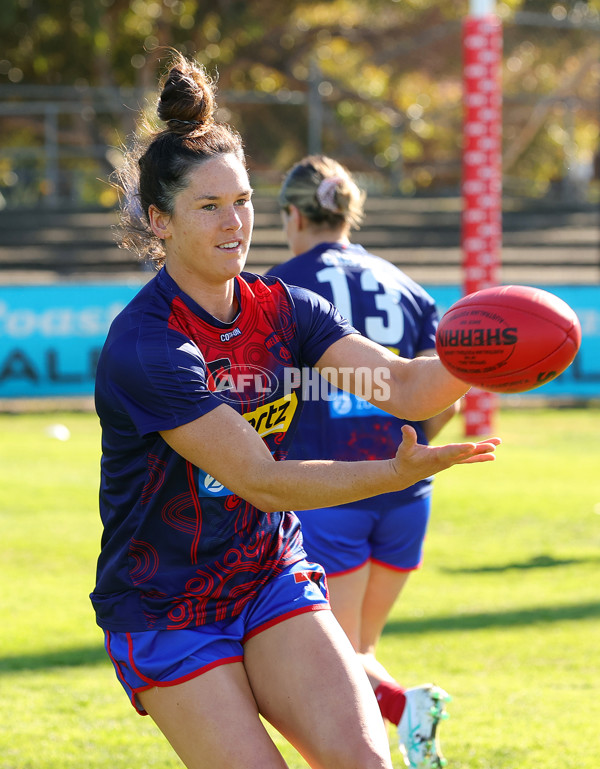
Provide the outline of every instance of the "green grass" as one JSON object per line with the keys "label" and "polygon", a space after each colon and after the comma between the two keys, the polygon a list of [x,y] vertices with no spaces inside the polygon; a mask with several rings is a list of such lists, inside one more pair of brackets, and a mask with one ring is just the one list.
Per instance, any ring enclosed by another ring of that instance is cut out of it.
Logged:
{"label": "green grass", "polygon": [[[598,769],[600,706],[600,480],[600,409],[546,410],[501,410],[496,430],[504,440],[495,464],[458,467],[438,477],[423,569],[413,575],[392,614],[379,648],[381,661],[407,687],[432,679],[452,692],[451,719],[443,725],[443,745],[452,769]],[[97,507],[99,432],[94,414],[57,413],[0,416],[0,578],[0,769],[56,769],[156,767],[171,769],[182,766],[149,719],[137,717],[113,675],[89,602],[100,535]],[[65,423],[72,433],[64,443],[46,435],[48,425]],[[275,734],[291,768],[300,769],[307,765]],[[459,420],[441,435],[445,441],[461,437]]]}

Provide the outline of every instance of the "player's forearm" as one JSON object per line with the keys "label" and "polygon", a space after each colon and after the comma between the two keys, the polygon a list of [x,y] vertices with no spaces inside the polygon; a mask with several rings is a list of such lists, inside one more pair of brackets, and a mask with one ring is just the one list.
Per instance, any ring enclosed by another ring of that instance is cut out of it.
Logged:
{"label": "player's forearm", "polygon": [[[416,431],[409,424],[402,427],[403,439],[393,459],[350,463],[334,461],[306,461],[260,462],[252,468],[252,473],[246,474],[242,483],[243,491],[236,492],[259,508],[267,512],[283,509],[305,509],[333,506],[405,488],[420,480],[458,464],[471,464],[495,460],[494,451],[501,441],[494,437],[481,441],[449,444],[437,447],[429,447],[418,443]],[[263,472],[257,472],[261,464]]]}
{"label": "player's forearm", "polygon": [[[440,413],[465,394],[470,387],[451,375],[443,366],[436,356],[426,356],[410,359],[398,357],[385,348],[359,335],[349,335],[331,345],[317,363],[316,367],[324,377],[336,385],[367,399],[373,404],[398,417],[412,421],[422,421]],[[336,373],[349,372],[347,380],[340,380]]]}
{"label": "player's forearm", "polygon": [[451,375],[436,357],[420,357],[394,366],[394,360],[390,364],[390,399],[387,404],[378,404],[383,408],[402,418],[417,421],[426,420],[442,412],[463,396],[470,387]]}
{"label": "player's forearm", "polygon": [[[321,460],[309,461],[275,461],[267,447],[251,425],[227,405],[222,405],[197,420],[161,434],[164,440],[183,457],[215,478],[227,488],[259,509],[268,512],[287,509],[305,509],[341,504],[406,487],[417,481],[414,469],[407,466],[400,474],[390,460],[350,462]],[[421,477],[429,474],[427,469]]]}
{"label": "player's forearm", "polygon": [[255,470],[245,480],[243,497],[265,513],[280,510],[298,510],[334,506],[405,488],[418,480],[407,477],[403,478],[395,471],[391,460],[346,462],[323,460],[289,460],[270,464],[262,472]]}

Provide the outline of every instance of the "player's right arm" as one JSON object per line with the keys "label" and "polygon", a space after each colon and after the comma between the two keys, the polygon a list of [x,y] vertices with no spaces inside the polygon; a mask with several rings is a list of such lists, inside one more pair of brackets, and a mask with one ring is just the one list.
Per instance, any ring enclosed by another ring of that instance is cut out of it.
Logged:
{"label": "player's right arm", "polygon": [[405,488],[424,478],[457,464],[494,460],[494,450],[500,441],[495,439],[477,443],[459,443],[436,447],[428,447],[417,443],[415,430],[407,425],[404,429],[404,439],[393,459],[372,461],[346,462],[327,460],[299,460],[275,461],[260,436],[244,418],[228,405],[224,404],[193,421],[170,430],[161,431],[162,438],[179,454],[214,477],[231,491],[265,512],[334,506]]}
{"label": "player's right arm", "polygon": [[410,359],[398,357],[387,349],[365,337],[356,334],[343,337],[331,345],[314,365],[328,380],[338,381],[330,373],[349,369],[353,372],[349,379],[349,391],[358,393],[360,387],[355,378],[356,372],[371,371],[371,381],[375,383],[383,379],[387,386],[383,388],[373,387],[368,401],[393,415],[409,421],[424,421],[442,412],[462,397],[470,387],[456,378],[446,370],[436,355],[429,357],[422,356]]}

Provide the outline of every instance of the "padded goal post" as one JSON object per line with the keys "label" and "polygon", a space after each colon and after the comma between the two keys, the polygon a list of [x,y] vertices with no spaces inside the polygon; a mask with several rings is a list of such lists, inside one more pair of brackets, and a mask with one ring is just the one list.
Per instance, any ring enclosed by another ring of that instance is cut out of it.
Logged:
{"label": "padded goal post", "polygon": [[[462,249],[463,291],[464,295],[498,284],[500,272],[502,227],[502,151],[501,147],[502,117],[501,69],[502,57],[502,28],[500,20],[493,12],[493,3],[489,0],[472,0],[469,14],[463,21],[463,105],[462,212]],[[466,435],[477,436],[491,433],[498,396],[472,387],[465,399],[464,415]]]}

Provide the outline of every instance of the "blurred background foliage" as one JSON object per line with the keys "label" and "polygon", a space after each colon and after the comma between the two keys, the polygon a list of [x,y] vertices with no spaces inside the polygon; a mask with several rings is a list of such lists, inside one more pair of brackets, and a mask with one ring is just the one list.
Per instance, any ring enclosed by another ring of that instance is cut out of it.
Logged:
{"label": "blurred background foliage", "polygon": [[[462,81],[461,24],[469,9],[468,0],[441,3],[436,0],[140,0],[4,0],[0,5],[0,188],[5,206],[32,205],[44,198],[110,206],[115,202],[111,187],[101,182],[119,161],[120,148],[134,128],[138,108],[153,103],[156,80],[168,61],[168,46],[193,56],[219,77],[219,117],[230,122],[243,133],[255,185],[274,189],[286,168],[308,151],[326,151],[346,163],[372,191],[405,195],[458,193],[461,173]],[[595,190],[589,179],[598,179],[600,120],[600,0],[502,0],[495,7],[503,22],[503,131],[504,183],[506,193],[540,197],[576,189]]]}

